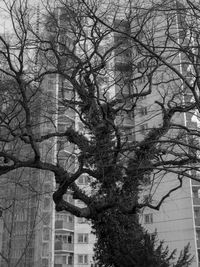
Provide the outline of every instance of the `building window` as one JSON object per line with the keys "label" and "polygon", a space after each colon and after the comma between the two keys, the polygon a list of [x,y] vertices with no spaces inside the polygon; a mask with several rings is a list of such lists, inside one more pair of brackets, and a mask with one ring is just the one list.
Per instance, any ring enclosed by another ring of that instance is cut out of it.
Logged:
{"label": "building window", "polygon": [[200,263],[200,249],[197,250],[198,254],[198,260]]}
{"label": "building window", "polygon": [[151,213],[149,214],[144,214],[144,223],[147,224],[152,224],[153,222],[153,214]]}
{"label": "building window", "polygon": [[43,240],[46,241],[50,240],[50,233],[49,228],[43,228]]}
{"label": "building window", "polygon": [[129,119],[133,119],[134,117],[134,111],[132,110],[130,111],[128,111],[127,115]]}
{"label": "building window", "polygon": [[65,220],[66,216],[66,214],[60,213],[56,213],[56,220]]}
{"label": "building window", "polygon": [[86,254],[79,254],[78,257],[78,264],[88,264],[88,255]]}
{"label": "building window", "polygon": [[68,255],[67,262],[67,264],[72,265],[73,263],[73,255]]}
{"label": "building window", "polygon": [[16,216],[16,220],[19,221],[26,221],[27,219],[27,212],[24,208],[24,210],[19,211]]}
{"label": "building window", "polygon": [[156,234],[154,233],[148,233],[151,240],[155,240]]}
{"label": "building window", "polygon": [[83,204],[84,206],[84,202],[79,199],[77,200],[77,204],[82,206]]}
{"label": "building window", "polygon": [[78,184],[83,185],[87,185],[89,180],[89,179],[88,175],[81,175],[78,179]]}
{"label": "building window", "polygon": [[143,198],[143,202],[145,203],[149,203],[150,197],[150,195],[144,195]]}
{"label": "building window", "polygon": [[147,115],[148,111],[147,112],[147,107],[142,107],[140,110],[140,115],[143,116]]}
{"label": "building window", "polygon": [[45,225],[49,225],[50,223],[50,214],[46,212],[43,213],[43,219],[42,217],[43,221],[44,226]]}
{"label": "building window", "polygon": [[27,254],[29,258],[33,258],[34,256],[34,254],[35,248],[28,248]]}
{"label": "building window", "polygon": [[73,203],[73,196],[70,194],[68,193],[63,196],[65,201],[70,202],[68,203]]}
{"label": "building window", "polygon": [[149,185],[151,182],[151,177],[150,173],[144,173],[143,177],[143,181],[142,179],[144,185]]}
{"label": "building window", "polygon": [[147,97],[145,94],[144,96],[140,96],[139,99],[141,100],[145,100]]}
{"label": "building window", "polygon": [[136,86],[139,85],[140,86],[142,84],[147,83],[148,80],[146,75],[142,74],[140,76],[136,78],[135,82]]}
{"label": "building window", "polygon": [[72,223],[73,221],[73,216],[72,215],[68,215],[67,218],[67,222]]}
{"label": "building window", "polygon": [[66,256],[62,256],[62,263],[65,264],[67,263],[67,260],[66,262],[67,258]]}
{"label": "building window", "polygon": [[78,234],[78,243],[88,243],[88,234],[84,234],[86,233],[82,234]]}
{"label": "building window", "polygon": [[66,222],[73,223],[73,215],[72,215],[68,213],[65,214],[61,213],[57,213],[56,216],[56,221],[62,221]]}
{"label": "building window", "polygon": [[51,206],[51,202],[50,198],[44,198],[43,205],[43,209],[45,210],[49,210]]}
{"label": "building window", "polygon": [[56,85],[54,81],[55,80],[48,80],[47,87],[48,85],[48,91],[53,91],[55,89],[55,85]]}
{"label": "building window", "polygon": [[55,264],[66,264],[67,262],[67,256],[60,255],[56,255],[55,258]]}
{"label": "building window", "polygon": [[62,243],[66,243],[71,244],[73,242],[73,238],[72,234],[68,233],[70,234],[63,235],[59,234],[61,235],[56,234],[55,236],[55,240],[57,241],[61,241]]}
{"label": "building window", "polygon": [[196,238],[198,242],[200,239],[200,230],[197,230],[196,228]]}
{"label": "building window", "polygon": [[12,254],[13,258],[17,258],[16,259],[20,258],[21,254],[21,250],[16,248],[14,249]]}
{"label": "building window", "polygon": [[198,218],[198,212],[195,208],[194,213],[194,217],[195,219]]}
{"label": "building window", "polygon": [[194,209],[194,215],[195,219],[200,217],[200,209],[196,207]]}
{"label": "building window", "polygon": [[148,65],[149,62],[145,59],[141,60],[141,61],[137,63],[138,72],[143,72],[144,70],[145,69],[149,67],[149,63]]}
{"label": "building window", "polygon": [[73,241],[72,235],[67,235],[66,239],[66,243],[70,243],[70,245]]}
{"label": "building window", "polygon": [[122,135],[123,141],[127,142],[131,142],[134,141],[135,137],[135,130],[132,126],[130,127],[124,126],[122,129]]}
{"label": "building window", "polygon": [[83,224],[83,223],[87,223],[89,221],[87,219],[82,217],[78,217],[77,219],[78,223]]}
{"label": "building window", "polygon": [[42,248],[42,255],[43,257],[47,257],[49,253],[49,244],[47,243],[43,243]]}
{"label": "building window", "polygon": [[146,134],[146,132],[148,128],[148,124],[146,123],[141,125],[140,126],[140,130],[141,134],[144,134],[142,135]]}
{"label": "building window", "polygon": [[48,259],[42,259],[42,267],[48,267],[49,266],[49,262]]}
{"label": "building window", "polygon": [[52,193],[52,189],[50,184],[49,183],[45,183],[43,186],[44,189],[43,190],[45,194],[49,194]]}

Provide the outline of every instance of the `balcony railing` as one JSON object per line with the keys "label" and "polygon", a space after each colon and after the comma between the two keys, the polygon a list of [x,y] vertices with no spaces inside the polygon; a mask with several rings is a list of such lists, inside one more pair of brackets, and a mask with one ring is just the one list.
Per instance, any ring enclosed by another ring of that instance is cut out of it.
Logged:
{"label": "balcony railing", "polygon": [[74,230],[74,223],[72,222],[67,222],[59,220],[60,221],[55,221],[55,228],[56,230],[60,229],[65,230]]}
{"label": "balcony railing", "polygon": [[59,251],[57,250],[61,251],[65,251],[72,252],[74,251],[74,245],[72,244],[66,243],[60,242],[62,241],[59,241],[55,242],[55,251]]}

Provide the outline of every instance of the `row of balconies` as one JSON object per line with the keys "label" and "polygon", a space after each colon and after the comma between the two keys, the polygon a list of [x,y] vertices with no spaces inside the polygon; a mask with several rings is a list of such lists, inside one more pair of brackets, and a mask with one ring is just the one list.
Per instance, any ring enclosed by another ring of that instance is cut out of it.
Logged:
{"label": "row of balconies", "polygon": [[[55,240],[55,253],[59,251],[73,252],[74,250],[73,237],[73,233],[69,233],[74,230],[74,219],[70,216],[64,216],[64,219],[58,220],[58,218],[55,222],[55,230],[59,232],[58,233],[62,232],[63,234],[63,231],[68,233],[69,234],[65,236],[65,240],[64,237],[59,240]],[[56,267],[57,267],[60,265],[56,264]],[[66,266],[62,265],[60,266],[65,267]],[[69,265],[67,265],[67,267],[71,266]],[[62,237],[62,234],[61,235]]]}

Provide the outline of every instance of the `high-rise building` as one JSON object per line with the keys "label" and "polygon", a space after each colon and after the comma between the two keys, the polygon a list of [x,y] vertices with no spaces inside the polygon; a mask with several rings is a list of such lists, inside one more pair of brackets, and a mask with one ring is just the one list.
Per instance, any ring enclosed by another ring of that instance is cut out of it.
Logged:
{"label": "high-rise building", "polygon": [[[2,267],[7,260],[15,265],[20,259],[19,266],[66,267],[80,266],[90,267],[95,266],[93,259],[93,246],[95,238],[91,231],[90,222],[82,218],[78,218],[67,212],[55,212],[51,199],[52,193],[56,186],[53,175],[43,171],[35,171],[29,169],[7,176],[2,186],[7,198],[3,197],[6,206],[13,205],[8,209],[2,224]],[[195,256],[192,267],[199,267],[200,241],[200,182],[185,179],[181,188],[169,196],[162,205],[159,211],[146,208],[141,212],[141,221],[151,234],[156,228],[159,239],[166,241],[170,250],[175,249],[179,251],[190,241],[191,253]],[[110,98],[127,99],[126,106],[130,106],[128,98],[135,88],[145,91],[148,74],[145,69],[149,67],[146,55],[130,44],[130,40],[119,33],[114,33],[105,42],[105,46],[109,43],[121,43],[115,51],[112,58],[108,62],[110,75],[105,76],[105,82],[101,84],[102,90],[109,84],[110,88],[106,93],[106,97]],[[69,99],[76,97],[69,82],[58,74],[51,74],[43,81],[41,94],[38,108],[40,116],[35,120],[41,124],[40,131],[44,133],[51,133],[56,127],[60,133],[70,127],[80,130],[83,126],[72,108],[67,109],[62,105],[63,93],[65,94],[64,98]],[[155,92],[150,100],[148,96],[140,96],[138,110],[131,110],[126,114],[122,113],[117,119],[123,133],[125,141],[142,140],[148,130],[158,123],[159,117],[154,117],[157,111],[154,104],[158,92],[155,84]],[[57,162],[72,173],[76,167],[76,148],[61,137],[55,137],[43,142],[41,149],[42,157],[46,158],[48,162]],[[179,182],[174,175],[156,175],[155,188],[147,184],[151,179],[147,174],[145,187],[141,198],[145,199],[152,198],[158,200]],[[173,24],[174,35],[178,41],[183,41],[182,31],[184,23],[184,13],[180,13],[178,5]],[[190,68],[184,61],[183,55],[180,51],[174,58],[172,62],[181,71],[183,75],[191,79]],[[120,32],[131,33],[131,25],[124,18],[122,10],[116,19],[114,27]],[[198,126],[197,116],[188,113],[178,118],[183,125]],[[89,179],[88,175],[82,175],[77,182],[80,188],[88,189]],[[67,201],[78,206],[83,206],[83,202],[73,199],[70,189],[65,196]],[[65,30],[68,19],[60,8],[56,11],[61,18],[59,24],[65,23]],[[73,36],[63,31],[62,42],[67,43],[73,43]],[[12,184],[12,175],[18,176],[12,186],[7,186],[9,180]],[[188,94],[184,94],[184,101],[189,102],[192,97]],[[49,69],[54,59],[50,54],[48,65]],[[68,58],[63,57],[63,64],[71,64]],[[132,58],[137,52],[136,60],[133,69]],[[49,25],[49,35],[51,35],[53,25]],[[173,72],[165,73],[170,76],[173,82]],[[177,84],[181,85],[181,80],[176,77]],[[162,30],[157,36],[162,40]],[[118,83],[113,85],[113,76]],[[162,20],[161,29],[166,20]],[[184,36],[184,43],[188,39]],[[199,173],[194,173],[197,178]]]}
{"label": "high-rise building", "polygon": [[[53,221],[54,241],[52,253],[54,253],[54,267],[92,266],[93,262],[93,245],[95,240],[94,236],[91,232],[90,222],[82,218],[77,218],[68,212],[55,212]],[[43,84],[45,97],[48,96],[49,102],[46,106],[46,126],[42,128],[48,133],[57,128],[58,132],[65,132],[69,127],[81,131],[83,125],[72,107],[66,108],[66,105],[63,105],[63,99],[70,100],[76,98],[73,88],[69,81],[61,75],[57,74],[47,76]],[[57,137],[52,139],[52,144],[49,145],[50,151],[53,146],[54,148],[54,157],[50,156],[53,160],[57,161],[60,166],[72,173],[75,171],[76,167],[77,150],[74,145],[67,142],[65,137]],[[67,11],[57,7],[54,14],[58,19],[59,27],[63,29],[63,33],[59,36],[60,42],[66,45],[67,49],[73,46],[73,34],[68,29],[68,23],[70,23],[70,15]],[[80,206],[84,205],[81,201],[73,199],[71,191],[69,190],[64,197],[68,202],[74,205]],[[81,175],[78,180],[77,183],[79,187],[84,189],[88,187],[89,177],[85,175]],[[49,25],[46,26],[51,29],[47,32],[48,38],[54,38],[54,33],[53,26],[49,20]],[[62,57],[64,67],[65,66],[70,67],[71,62],[69,58],[65,56]],[[61,53],[64,46],[60,45],[58,48]],[[53,62],[48,62],[48,67],[50,67]],[[48,116],[52,113],[52,117]]]}
{"label": "high-rise building", "polygon": [[[182,185],[178,190],[171,192],[162,204],[158,211],[148,208],[144,208],[141,213],[141,222],[151,234],[156,230],[158,234],[158,238],[165,241],[171,251],[175,249],[179,252],[189,243],[190,245],[190,253],[194,256],[194,260],[191,266],[196,267],[200,266],[200,256],[199,230],[200,226],[199,221],[200,204],[199,200],[200,184],[198,181],[191,180],[186,177],[182,180]],[[171,66],[178,70],[191,84],[194,77],[191,73],[191,66],[184,52],[180,51],[175,54],[174,40],[182,47],[194,47],[192,34],[190,33],[186,22],[187,18],[186,9],[181,1],[169,1],[167,5],[171,4],[171,11],[168,10],[167,16],[161,11],[159,15],[155,19],[155,24],[159,25],[157,34],[158,41],[162,47],[162,39],[166,41],[166,35],[162,36],[163,30],[167,28],[166,23],[166,17],[170,20],[171,24],[168,28],[169,34],[173,39],[167,40],[166,53],[171,53],[173,56],[170,61]],[[159,125],[160,119],[155,100],[159,101],[159,94],[166,93],[166,98],[175,95],[175,90],[177,90],[177,100],[181,98],[184,103],[188,103],[192,102],[192,96],[187,87],[175,73],[164,66],[160,74],[156,75],[152,83],[153,84],[151,98],[147,96],[141,99],[141,107],[135,117],[136,125],[138,129],[136,136],[136,140],[141,140],[142,136],[155,126]],[[176,172],[160,171],[158,167],[157,173],[153,173],[150,178],[152,182],[145,186],[142,197],[144,201],[150,201],[153,203],[157,203],[172,189],[180,185],[180,181],[177,177]],[[173,122],[195,130],[199,127],[198,118],[198,114],[190,111],[183,114],[177,114]],[[148,64],[144,58],[139,63],[140,72],[144,74]],[[140,78],[140,86],[145,85],[145,74]],[[169,138],[173,138],[176,129],[169,133]],[[199,178],[198,172],[193,171],[193,176]],[[167,51],[167,47],[172,47],[171,51]],[[177,147],[177,153],[182,149]],[[145,59],[148,60],[148,54]]]}

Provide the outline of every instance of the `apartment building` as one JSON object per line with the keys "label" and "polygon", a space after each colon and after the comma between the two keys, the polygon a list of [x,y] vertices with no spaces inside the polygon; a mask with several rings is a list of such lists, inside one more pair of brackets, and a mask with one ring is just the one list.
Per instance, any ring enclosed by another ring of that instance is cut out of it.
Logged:
{"label": "apartment building", "polygon": [[[20,184],[15,184],[13,188],[4,185],[6,196],[12,195],[17,186],[16,196],[23,196],[16,206],[16,211],[11,219],[8,214],[3,225],[2,252],[8,251],[8,241],[12,240],[12,255],[8,255],[15,264],[22,254],[22,260],[19,266],[66,267],[94,267],[93,256],[93,246],[95,238],[91,231],[90,222],[82,218],[78,218],[67,212],[55,212],[51,197],[56,185],[53,176],[46,172],[29,170],[19,177],[24,185],[23,177],[32,177],[34,185],[27,185],[39,190],[40,194],[24,193],[25,188],[21,188]],[[141,213],[141,221],[148,230],[153,233],[156,228],[159,239],[165,240],[170,250],[175,249],[179,251],[190,241],[191,252],[195,257],[192,267],[199,266],[198,254],[200,250],[200,182],[184,179],[182,188],[165,200],[159,211],[155,211],[145,208]],[[110,85],[106,97],[112,98],[127,98],[126,106],[129,106],[128,97],[134,87],[144,89],[148,78],[140,73],[145,73],[146,63],[144,56],[134,63],[138,66],[133,70],[132,61],[133,54],[137,52],[136,48],[131,46],[128,39],[117,33],[109,37],[111,38],[105,42],[119,43],[123,39],[123,44],[117,48],[112,58],[108,63],[109,67],[109,75],[105,76],[105,83],[101,85],[103,91],[106,85]],[[80,130],[82,126],[73,109],[65,109],[61,102],[63,92],[65,92],[65,98],[69,99],[75,97],[69,82],[58,75],[51,74],[43,82],[43,93],[45,101],[40,105],[41,125],[40,130],[44,133],[50,133],[55,127],[61,132],[70,127]],[[136,111],[122,114],[117,118],[119,124],[124,133],[124,138],[127,142],[135,140],[142,140],[148,130],[160,121],[154,103],[157,96],[156,92],[150,100],[148,96],[141,96],[138,101],[140,102]],[[73,172],[76,165],[76,148],[61,138],[54,138],[50,141],[45,142],[41,148],[43,157],[47,157],[49,162],[59,161],[62,166]],[[143,198],[148,198],[151,194],[155,199],[159,199],[178,182],[174,177],[167,174],[164,178],[161,176],[156,178],[156,191],[150,185],[146,185]],[[131,30],[130,26],[124,18],[122,11],[115,22],[115,27],[127,33]],[[184,126],[188,124],[198,127],[197,117],[189,113],[179,119]],[[83,175],[76,181],[80,188],[88,189],[89,176]],[[74,200],[70,191],[65,196],[68,202],[80,206],[84,205],[78,200]],[[174,29],[175,34],[180,38],[179,31],[182,26],[177,11],[177,18]],[[178,68],[182,66],[183,56],[181,53],[174,59]],[[191,80],[190,69],[187,65],[182,70],[183,74]],[[11,229],[6,234],[7,225],[15,227],[11,236]],[[71,42],[73,37],[64,33],[67,42]],[[117,83],[112,86],[113,76]],[[192,98],[187,94],[185,98]],[[9,206],[10,199],[6,202]],[[23,245],[19,250],[19,244]],[[147,182],[151,178],[147,177]],[[10,190],[9,195],[6,190]],[[33,222],[35,222],[33,232]],[[28,244],[28,248],[24,244]]]}
{"label": "apartment building", "polygon": [[[194,267],[200,266],[199,233],[199,194],[200,182],[185,178],[181,188],[171,194],[164,202],[158,211],[153,210],[148,208],[144,208],[141,213],[141,222],[148,231],[152,233],[156,230],[158,234],[158,238],[165,241],[165,244],[169,246],[169,250],[177,249],[178,253],[186,244],[190,243],[190,253],[194,256],[194,260],[191,266]],[[158,92],[161,95],[167,89],[166,84],[168,84],[168,93],[166,97],[170,96],[170,90],[177,88],[181,88],[179,95],[186,104],[192,102],[191,95],[186,86],[182,83],[181,79],[176,77],[172,72],[163,69],[162,80],[152,82],[155,86],[155,91],[151,94],[151,98],[147,96],[141,98],[141,105],[135,118],[135,124],[138,129],[136,132],[136,140],[141,140],[146,133],[155,126],[158,126],[160,122],[160,115],[154,101],[159,100]],[[165,194],[178,185],[177,175],[172,173],[165,174],[159,173],[151,176],[151,181],[153,181],[155,186],[151,183],[144,188],[142,196],[143,200],[151,198],[152,203],[157,203]],[[172,1],[171,4],[174,8],[173,14],[174,18],[170,28],[171,32],[171,36],[174,36],[179,44],[183,46],[191,45],[191,35],[187,35],[186,11],[182,2],[178,1]],[[184,53],[178,52],[171,62],[191,84],[194,77],[191,73],[191,66],[188,62]],[[176,122],[192,129],[199,127],[198,120],[198,115],[195,111],[186,113],[183,115],[178,114],[175,119]],[[155,22],[162,28],[166,21],[162,19]],[[162,42],[162,30],[159,30],[157,38]],[[139,68],[143,68],[144,72],[146,67],[144,58],[143,65],[139,63]],[[140,86],[143,88],[145,81],[144,76],[140,81]],[[198,172],[193,172],[194,177],[199,177]],[[175,87],[172,83],[177,80]],[[166,82],[168,78],[172,82]],[[159,92],[158,87],[162,88]],[[159,75],[156,77],[159,79]],[[154,90],[152,86],[152,91]]]}
{"label": "apartment building", "polygon": [[[54,239],[51,252],[53,260],[53,265],[44,265],[44,267],[50,266],[59,267],[87,266],[88,267],[94,266],[93,255],[93,246],[95,241],[95,237],[91,232],[90,222],[83,218],[77,218],[73,215],[67,212],[55,212],[53,216],[53,221],[52,230],[54,234]],[[63,99],[68,100],[75,99],[76,96],[72,86],[69,81],[59,74],[47,76],[43,84],[44,95],[48,96],[50,102],[46,106],[46,113],[49,117],[47,118],[46,125],[43,129],[47,133],[54,131],[55,127],[57,128],[58,132],[63,132],[69,128],[77,129],[79,132],[84,131],[82,124],[75,111],[73,108],[67,108],[63,103]],[[74,145],[66,141],[66,138],[59,137],[52,139],[52,143],[49,147],[54,147],[54,156],[51,158],[56,161],[64,168],[73,173],[77,166],[76,162],[78,152]],[[70,27],[69,14],[60,8],[55,8],[55,14],[58,18],[59,27],[62,28],[63,32],[60,36],[60,42],[71,48],[73,45],[73,35],[71,31],[67,31]],[[83,189],[88,189],[89,179],[88,175],[83,175],[78,178],[77,185]],[[72,193],[69,189],[64,198],[71,204],[79,206],[84,206],[81,201],[73,199]],[[53,25],[47,25],[47,33],[50,37],[54,35]],[[70,66],[71,62],[67,57],[63,56],[63,65]],[[61,53],[64,48],[60,44],[59,50]],[[53,62],[48,62],[48,67],[50,67]],[[49,114],[53,116],[50,118]]]}
{"label": "apartment building", "polygon": [[[158,211],[146,208],[141,211],[141,222],[148,231],[152,233],[156,230],[158,234],[158,238],[165,241],[170,250],[177,249],[178,253],[189,242],[191,254],[195,256],[192,267],[200,266],[199,262],[200,244],[199,240],[200,236],[200,203],[199,199],[200,183],[189,179],[184,179],[182,187],[177,191],[171,194],[164,202]],[[145,59],[149,57],[142,51],[137,51],[137,47],[131,45],[130,41],[119,33],[115,33],[108,38],[110,39],[105,41],[105,46],[110,43],[119,43],[123,40],[122,44],[116,50],[111,58],[108,62],[109,75],[105,75],[105,83],[101,84],[103,91],[107,85],[109,88],[106,93],[106,97],[111,98],[126,98],[136,89],[144,92],[148,83],[148,75],[147,68],[151,62],[152,69],[154,67],[155,61],[150,62]],[[95,238],[91,233],[90,223],[84,219],[77,218],[67,213],[55,213],[54,258],[54,267],[77,266],[95,266],[92,257]],[[159,99],[158,94],[158,85],[162,87],[162,93],[175,79],[179,90],[181,86],[181,80],[171,72],[164,69],[161,75],[159,72],[156,78],[159,80],[162,74],[162,79],[154,88],[151,98],[147,96],[141,96],[138,100],[137,110],[131,111],[128,113],[121,113],[117,119],[121,129],[124,131],[124,137],[127,142],[135,140],[141,141],[149,130],[153,127],[158,125],[160,121],[160,115],[154,101]],[[68,110],[63,113],[62,103],[59,103],[59,95],[62,91],[62,87],[65,86],[66,97],[71,97],[70,85],[59,77],[49,77],[48,84],[52,83],[56,90],[51,90],[58,95],[54,96],[58,101],[57,126],[63,128],[70,126],[81,129],[81,123],[72,110]],[[177,185],[177,179],[175,175],[170,174],[146,177],[146,186],[143,191],[143,196],[141,196],[144,200],[150,197],[156,200],[161,199],[169,190]],[[169,3],[174,4],[174,10],[171,31],[171,35],[180,42],[187,42],[187,36],[183,35],[185,15],[184,8],[179,1],[173,1]],[[75,159],[76,152],[74,147],[73,147],[59,139],[55,141],[56,153],[59,151],[59,160],[64,162],[66,168],[74,168],[76,164]],[[186,77],[192,82],[191,70],[191,66],[185,63],[184,54],[180,52],[175,56],[171,63]],[[191,113],[187,113],[182,116],[177,115],[178,122],[185,126],[189,126],[195,129],[199,124],[197,116]],[[115,21],[115,27],[122,32],[130,32],[132,27],[124,18],[123,8]],[[158,40],[162,40],[163,31],[166,21],[161,11],[162,15],[158,16],[156,23],[160,26],[159,30],[155,35]],[[79,186],[87,189],[89,177],[85,176],[81,176],[78,181]],[[65,198],[77,205],[83,205],[80,201],[74,200],[69,191]],[[185,90],[184,101],[188,102],[192,101],[187,89],[183,88]],[[155,187],[148,185],[149,179],[154,179],[154,183]],[[129,106],[128,99],[125,107]],[[133,59],[136,60],[133,67]],[[198,172],[194,175],[198,178]],[[49,85],[44,88],[51,88]],[[151,19],[148,24],[151,25]],[[68,36],[68,40],[72,37]]]}
{"label": "apartment building", "polygon": [[[93,246],[95,239],[91,232],[90,222],[82,218],[77,218],[72,214],[65,212],[55,212],[53,220],[54,222],[53,228],[54,236],[54,244],[52,247],[52,253],[54,253],[54,267],[90,266],[93,264]],[[50,86],[43,86],[52,92],[51,96],[56,92],[57,96],[53,98],[58,100],[57,104],[58,110],[57,115],[57,126],[59,131],[62,132],[69,127],[80,127],[80,123],[73,110],[64,108],[59,100],[60,99],[59,95],[65,86],[66,97],[72,98],[73,91],[68,82],[58,75],[55,77],[48,77],[47,82]],[[59,163],[72,172],[74,172],[76,165],[76,151],[73,145],[69,144],[65,139],[59,138],[53,141],[56,151],[55,151]],[[65,196],[67,201],[78,206],[83,205],[79,200],[74,200],[70,191]],[[78,185],[83,188],[88,186],[88,176],[81,176],[78,180]]]}

